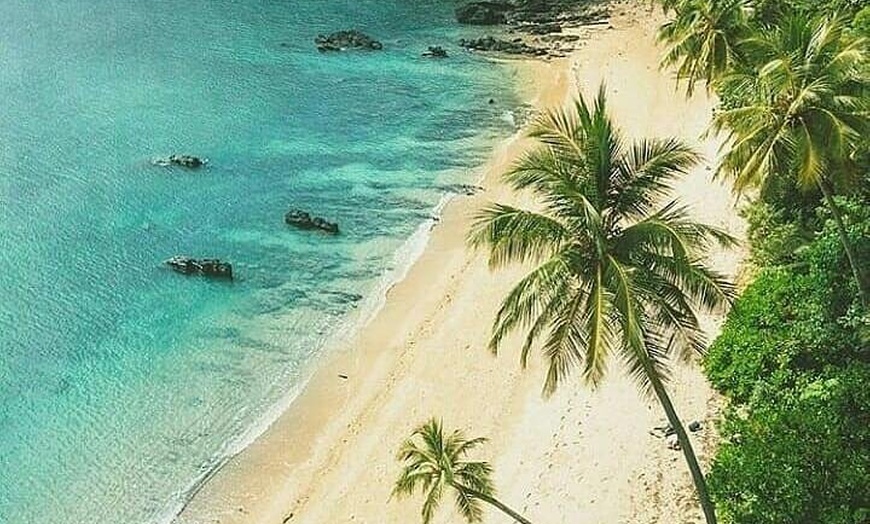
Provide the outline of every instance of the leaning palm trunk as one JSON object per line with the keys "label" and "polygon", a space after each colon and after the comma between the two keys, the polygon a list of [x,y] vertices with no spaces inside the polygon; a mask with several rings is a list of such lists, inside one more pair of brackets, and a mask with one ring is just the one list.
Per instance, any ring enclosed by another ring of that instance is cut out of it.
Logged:
{"label": "leaning palm trunk", "polygon": [[853,248],[843,221],[841,212],[835,201],[826,181],[819,179],[818,184],[827,205],[831,213],[835,223],[854,277],[858,286],[859,293],[862,304],[866,307],[870,302],[868,296],[870,293],[868,282]]}
{"label": "leaning palm trunk", "polygon": [[464,493],[470,497],[481,500],[495,507],[512,518],[517,522],[524,524],[533,524],[528,520],[517,512],[495,498],[486,494],[464,486],[456,484],[452,484],[454,488]]}
{"label": "leaning palm trunk", "polygon": [[692,447],[690,440],[665,388],[658,375],[653,369],[648,372],[651,385],[666,414],[670,425],[674,430],[692,476],[694,484],[707,524],[716,524],[715,508],[708,494],[705,478]]}

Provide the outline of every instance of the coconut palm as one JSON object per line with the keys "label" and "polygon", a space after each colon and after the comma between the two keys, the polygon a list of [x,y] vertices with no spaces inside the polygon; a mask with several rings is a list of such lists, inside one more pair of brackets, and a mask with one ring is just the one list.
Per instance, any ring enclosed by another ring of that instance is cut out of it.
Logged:
{"label": "coconut palm", "polygon": [[520,359],[525,367],[531,348],[540,341],[548,366],[543,392],[550,394],[573,371],[578,369],[587,383],[595,386],[604,378],[610,359],[619,358],[644,394],[658,398],[682,446],[708,523],[716,522],[704,479],[689,440],[666,390],[669,362],[675,356],[686,360],[705,347],[695,310],[713,310],[732,298],[732,286],[703,263],[707,248],[714,243],[730,245],[734,240],[720,229],[692,221],[686,208],[674,200],[664,202],[674,181],[696,163],[699,155],[679,140],[646,139],[627,146],[607,115],[603,85],[592,106],[581,96],[572,111],[553,111],[539,118],[529,134],[541,143],[504,176],[507,182],[518,191],[529,190],[539,199],[540,210],[528,210],[501,204],[490,205],[477,216],[470,237],[472,245],[489,247],[491,268],[499,268],[511,263],[530,263],[536,265],[504,299],[494,323],[490,347],[496,352],[507,334],[521,328],[527,332]]}
{"label": "coconut palm", "polygon": [[752,60],[759,65],[752,74],[735,74],[723,80],[723,89],[730,91],[738,106],[721,112],[714,117],[712,129],[727,136],[718,172],[733,179],[736,192],[763,185],[771,176],[794,176],[801,187],[819,189],[835,221],[863,301],[867,305],[870,290],[865,272],[848,239],[842,215],[833,196],[837,189],[848,186],[856,171],[854,159],[868,130],[867,94],[867,39],[847,39],[841,20],[835,19],[812,21],[802,16],[793,16],[777,27],[770,28],[751,41]]}
{"label": "coconut palm", "polygon": [[457,509],[469,523],[480,522],[483,516],[482,501],[492,505],[522,524],[531,524],[528,520],[495,498],[495,490],[491,479],[492,467],[486,462],[465,460],[465,455],[486,441],[485,437],[466,440],[458,429],[448,435],[444,434],[441,423],[433,418],[413,431],[412,436],[402,445],[397,458],[404,462],[404,468],[393,489],[393,496],[412,496],[419,488],[426,496],[422,509],[423,524],[429,524],[446,491],[452,491]]}
{"label": "coconut palm", "polygon": [[747,32],[747,0],[672,0],[663,2],[664,9],[673,11],[674,18],[659,28],[658,40],[665,43],[669,48],[662,62],[663,67],[676,66],[678,80],[686,80],[688,95],[693,93],[696,82],[704,81],[708,90],[715,81],[722,77],[739,56],[739,45]]}

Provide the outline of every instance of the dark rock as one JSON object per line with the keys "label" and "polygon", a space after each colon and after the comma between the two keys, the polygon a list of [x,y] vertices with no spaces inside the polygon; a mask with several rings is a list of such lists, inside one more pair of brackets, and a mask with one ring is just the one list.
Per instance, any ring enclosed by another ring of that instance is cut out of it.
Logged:
{"label": "dark rock", "polygon": [[429,46],[427,51],[421,54],[423,57],[438,58],[447,58],[448,54],[446,50],[439,46]]}
{"label": "dark rock", "polygon": [[195,156],[189,155],[174,154],[167,157],[160,158],[153,160],[153,164],[161,166],[168,166],[175,165],[191,169],[195,169],[203,166],[206,162],[206,160]]}
{"label": "dark rock", "polygon": [[379,50],[383,48],[382,43],[359,31],[355,30],[346,30],[332,33],[328,35],[320,35],[315,38],[315,42],[318,50],[322,52],[333,51],[340,51],[348,49],[356,49]]}
{"label": "dark rock", "polygon": [[515,41],[509,41],[495,38],[491,36],[486,36],[481,38],[468,40],[464,39],[460,40],[459,45],[466,49],[477,51],[495,52],[508,54],[538,56],[542,56],[548,53],[546,49],[530,46],[524,43],[519,38]]}
{"label": "dark rock", "polygon": [[455,10],[455,15],[458,22],[462,24],[475,25],[496,25],[506,23],[506,14],[514,8],[512,5],[506,2],[480,1],[475,1],[459,7]]}
{"label": "dark rock", "polygon": [[190,155],[178,155],[176,154],[169,157],[169,161],[170,163],[189,168],[196,168],[200,167],[204,164],[203,160],[197,157]]}
{"label": "dark rock", "polygon": [[459,194],[467,196],[472,196],[484,191],[483,187],[477,185],[463,184],[450,184],[442,187],[447,192]]}
{"label": "dark rock", "polygon": [[185,256],[175,256],[165,261],[165,264],[171,267],[174,271],[189,275],[197,274],[206,276],[233,279],[232,264],[215,259],[197,259]]}
{"label": "dark rock", "polygon": [[338,224],[331,222],[319,217],[313,217],[307,212],[294,209],[289,211],[285,215],[285,223],[292,225],[301,229],[317,229],[332,234],[339,234],[339,229]]}
{"label": "dark rock", "polygon": [[688,425],[688,429],[692,432],[696,432],[702,429],[702,425],[701,422],[697,421],[693,421]]}

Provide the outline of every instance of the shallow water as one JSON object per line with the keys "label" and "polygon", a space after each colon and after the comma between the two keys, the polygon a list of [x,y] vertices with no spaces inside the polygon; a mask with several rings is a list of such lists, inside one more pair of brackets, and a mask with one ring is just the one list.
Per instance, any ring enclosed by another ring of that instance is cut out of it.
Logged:
{"label": "shallow water", "polygon": [[[4,0],[0,10],[0,269],[0,523],[103,523],[160,521],[177,508],[195,482],[244,442],[302,377],[301,373],[353,311],[370,302],[388,272],[403,262],[394,255],[443,198],[445,184],[470,181],[494,141],[514,131],[500,116],[514,104],[508,70],[465,54],[451,44],[459,38],[449,2],[305,1],[284,2]],[[384,42],[384,52],[319,54],[311,42],[316,33],[358,26]],[[161,260],[178,253],[232,260],[238,279],[220,282],[175,274],[162,267]],[[344,234],[334,237],[287,229],[281,216],[293,206],[339,221]],[[154,167],[150,160],[176,151],[208,157],[208,167],[199,171]],[[431,44],[443,45],[454,55],[447,61],[424,60],[418,54]]]}

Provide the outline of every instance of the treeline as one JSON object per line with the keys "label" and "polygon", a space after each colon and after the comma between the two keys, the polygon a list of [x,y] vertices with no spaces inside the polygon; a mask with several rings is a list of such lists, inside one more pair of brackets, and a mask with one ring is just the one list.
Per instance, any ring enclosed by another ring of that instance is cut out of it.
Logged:
{"label": "treeline", "polygon": [[704,368],[712,384],[729,399],[720,428],[723,439],[707,479],[720,522],[738,524],[865,524],[870,522],[870,323],[867,268],[870,257],[870,139],[868,132],[868,38],[870,34],[870,0],[681,0],[661,2],[673,16],[659,34],[670,50],[668,60],[689,90],[704,85],[721,99],[712,127],[727,138],[719,175],[732,179],[736,190],[753,196],[746,213],[753,278],[731,310],[720,334],[705,357]]}

